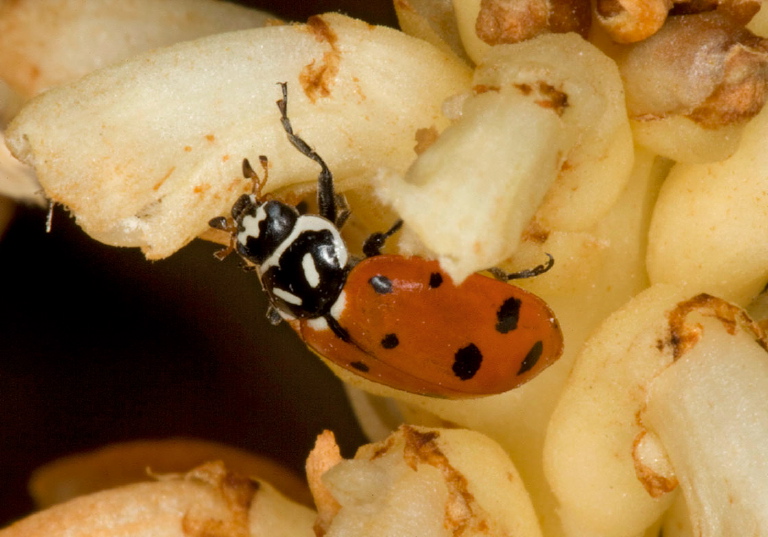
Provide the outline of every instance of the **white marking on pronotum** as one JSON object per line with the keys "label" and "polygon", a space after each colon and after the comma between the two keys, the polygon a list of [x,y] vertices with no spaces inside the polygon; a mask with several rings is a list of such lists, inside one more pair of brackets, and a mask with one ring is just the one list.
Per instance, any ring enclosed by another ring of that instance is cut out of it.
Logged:
{"label": "white marking on pronotum", "polygon": [[328,323],[324,317],[313,318],[307,319],[306,324],[311,328],[316,331],[320,331],[324,330],[329,329]]}
{"label": "white marking on pronotum", "polygon": [[299,297],[283,289],[276,287],[272,288],[272,293],[286,302],[298,306],[302,304],[302,299]]}
{"label": "white marking on pronotum", "polygon": [[[237,235],[237,241],[241,244],[246,244],[248,237],[258,238],[260,234],[260,223],[267,218],[267,214],[262,205],[257,208],[255,215],[247,215],[242,218],[241,223],[244,230]],[[253,202],[256,203],[255,199],[252,195]]]}
{"label": "white marking on pronotum", "polygon": [[334,250],[338,255],[338,262],[340,267],[346,266],[348,257],[347,250],[342,238],[337,228],[327,220],[319,216],[309,215],[304,215],[298,219],[289,236],[281,242],[277,249],[271,255],[258,269],[261,274],[265,273],[273,266],[279,265],[280,259],[285,250],[295,241],[300,234],[306,231],[316,231],[329,230],[332,234],[334,245]]}
{"label": "white marking on pronotum", "polygon": [[346,305],[346,293],[343,289],[332,306],[331,305],[330,312],[331,316],[337,320],[340,320],[340,318]]}
{"label": "white marking on pronotum", "polygon": [[311,253],[306,253],[302,259],[302,269],[306,280],[309,285],[313,288],[317,288],[320,282],[320,276],[318,272],[315,264],[314,259]]}

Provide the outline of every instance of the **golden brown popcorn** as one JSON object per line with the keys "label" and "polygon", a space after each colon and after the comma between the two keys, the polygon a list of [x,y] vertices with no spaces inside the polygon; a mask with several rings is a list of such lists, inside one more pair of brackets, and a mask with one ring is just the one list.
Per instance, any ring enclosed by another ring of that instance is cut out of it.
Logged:
{"label": "golden brown popcorn", "polygon": [[597,0],[594,5],[594,10],[597,20],[605,29],[614,41],[621,43],[631,43],[641,41],[656,33],[663,25],[672,6],[672,0]]}
{"label": "golden brown popcorn", "polygon": [[[762,443],[754,440],[767,433],[761,410],[749,411],[741,417],[733,406],[755,409],[761,392],[768,381],[768,366],[765,337],[760,328],[739,307],[705,293],[690,298],[683,289],[657,284],[641,293],[607,319],[584,346],[551,420],[544,452],[547,477],[559,501],[562,522],[568,536],[586,531],[603,535],[622,536],[638,535],[654,525],[675,498],[679,484],[688,483],[686,495],[695,526],[700,527],[721,523],[725,528],[750,527],[748,532],[713,531],[704,535],[749,534],[765,511],[764,492],[751,487],[743,502],[727,506],[722,492],[730,460],[719,451],[723,437],[713,430],[744,429],[744,434],[728,436],[729,444],[749,471],[729,473],[735,479],[746,479],[746,473],[763,476],[757,468],[763,464]],[[696,382],[688,383],[687,357],[698,366]],[[753,385],[739,384],[750,374],[755,375]],[[687,422],[697,411],[707,418]],[[698,504],[700,493],[711,509]],[[694,455],[697,445],[703,451]],[[692,401],[681,408],[682,401]]]}
{"label": "golden brown popcorn", "polygon": [[316,470],[309,473],[312,492],[322,490],[322,495],[315,494],[322,522],[318,527],[318,535],[331,537],[380,536],[420,537],[462,535],[466,536],[541,535],[536,516],[517,472],[503,451],[483,435],[470,431],[403,426],[382,442],[361,447],[353,460],[340,459],[334,445],[333,437],[327,433],[321,436],[309,460]]}
{"label": "golden brown popcorn", "polygon": [[27,517],[0,531],[2,537],[66,536],[71,537],[102,535],[113,537],[125,536],[168,537],[225,535],[239,537],[268,535],[276,537],[313,536],[312,525],[316,514],[310,509],[289,501],[266,482],[254,481],[247,477],[229,470],[220,462],[211,462],[196,468],[186,474],[162,476],[155,482],[133,484],[76,498]]}
{"label": "golden brown popcorn", "polygon": [[591,22],[590,2],[582,0],[573,1],[565,0],[481,0],[475,28],[478,38],[491,45],[520,42],[544,33],[558,33],[577,32],[585,38],[588,34]]}
{"label": "golden brown popcorn", "polygon": [[765,102],[768,89],[768,43],[719,11],[670,17],[658,33],[640,43],[612,50],[620,69],[627,96],[627,107],[638,142],[670,158],[683,161],[723,160],[734,151],[744,124],[760,112]]}
{"label": "golden brown popcorn", "polygon": [[253,453],[216,442],[187,438],[176,438],[164,440],[140,440],[109,445],[91,452],[74,454],[54,461],[36,469],[30,480],[29,489],[39,510],[78,496],[141,481],[151,481],[159,475],[186,471],[208,461],[222,460],[229,469],[238,473],[267,481],[293,500],[306,505],[311,505],[311,498],[303,480],[276,462]]}
{"label": "golden brown popcorn", "polygon": [[[33,165],[49,198],[70,208],[85,231],[107,244],[141,247],[150,259],[166,257],[208,229],[209,218],[229,212],[236,198],[251,185],[241,174],[242,157],[268,154],[271,162],[269,192],[316,178],[315,164],[296,152],[285,139],[274,102],[279,95],[276,82],[293,81],[292,115],[306,139],[317,140],[317,149],[331,165],[342,189],[374,174],[382,166],[402,171],[412,162],[414,133],[421,128],[443,129],[448,122],[439,111],[443,99],[468,87],[469,72],[465,64],[428,44],[387,28],[377,27],[337,14],[314,17],[312,24],[269,27],[217,35],[156,50],[95,72],[70,86],[55,88],[29,104],[8,129],[7,142],[19,158]],[[79,141],[77,148],[69,147],[73,138]],[[99,204],[83,202],[96,197]]]}
{"label": "golden brown popcorn", "polygon": [[768,45],[765,40],[756,36],[719,12],[674,17],[652,38],[628,48],[617,57],[622,77],[627,88],[627,105],[631,117],[640,120],[649,120],[673,114],[683,115],[707,128],[715,128],[744,121],[756,115],[764,104],[768,74]]}
{"label": "golden brown popcorn", "polygon": [[125,58],[140,51],[220,32],[263,26],[270,17],[266,13],[225,2],[213,2],[209,0],[167,0],[162,2],[105,0],[86,2],[71,0],[18,0],[0,2],[0,77],[23,96],[28,98],[48,88],[74,80],[92,71]]}

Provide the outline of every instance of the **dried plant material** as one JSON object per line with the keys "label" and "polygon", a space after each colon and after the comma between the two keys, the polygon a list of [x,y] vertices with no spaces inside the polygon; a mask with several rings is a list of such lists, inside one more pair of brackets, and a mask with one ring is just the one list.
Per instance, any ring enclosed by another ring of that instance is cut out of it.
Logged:
{"label": "dried plant material", "polygon": [[[0,128],[4,129],[7,123],[16,113],[25,99],[45,89],[77,79],[91,71],[145,50],[218,32],[262,26],[267,19],[267,14],[224,2],[205,0],[173,0],[159,3],[152,0],[137,0],[130,2],[111,0],[84,3],[72,0],[24,0],[0,3],[0,87]],[[31,169],[10,156],[4,144],[0,139],[0,194],[25,202],[45,204],[42,190]]]}
{"label": "dried plant material", "polygon": [[[667,314],[687,297],[682,290],[668,286],[654,286],[638,295],[604,321],[583,347],[549,424],[544,453],[545,468],[548,479],[560,503],[560,515],[567,535],[592,534],[607,536],[631,536],[640,534],[660,517],[673,498],[670,490],[656,487],[661,483],[674,483],[671,476],[652,472],[662,466],[645,463],[634,458],[649,449],[647,444],[642,452],[636,445],[644,430],[636,416],[644,408],[647,385],[673,361],[673,348],[663,342],[669,341],[670,326]],[[647,491],[654,488],[653,496]],[[645,470],[638,472],[638,465]]]}
{"label": "dried plant material", "polygon": [[465,101],[462,117],[417,159],[404,178],[392,173],[379,176],[379,195],[396,209],[408,225],[456,282],[462,280],[470,273],[496,265],[514,252],[524,231],[545,197],[544,224],[570,230],[592,226],[618,198],[632,169],[633,151],[618,74],[612,62],[594,47],[572,34],[550,34],[524,43],[494,47],[474,75],[474,95]]}
{"label": "dried plant material", "polygon": [[689,320],[700,324],[701,337],[677,361],[658,376],[651,384],[647,396],[647,406],[641,415],[642,423],[656,433],[662,443],[678,477],[688,510],[693,535],[708,537],[727,535],[765,535],[768,531],[768,489],[765,484],[768,473],[768,410],[765,404],[765,394],[768,389],[768,357],[764,341],[726,319]]}
{"label": "dried plant material", "polygon": [[616,57],[627,92],[627,105],[631,119],[639,121],[652,121],[672,115],[685,116],[707,130],[743,123],[757,114],[762,109],[768,88],[768,42],[756,36],[719,12],[711,12],[702,14],[674,17],[652,38],[627,48]]}
{"label": "dried plant material", "polygon": [[517,472],[505,453],[494,443],[479,433],[463,430],[446,430],[404,426],[383,442],[361,447],[354,459],[339,463],[323,476],[323,481],[342,507],[324,535],[331,537],[367,535],[371,537],[389,535],[422,537],[460,535],[466,536],[541,535],[535,513]]}
{"label": "dried plant material", "polygon": [[459,35],[453,4],[451,0],[395,0],[394,6],[400,29],[407,34],[422,39],[447,52],[451,52],[465,61],[469,61]]}
{"label": "dried plant material", "polygon": [[333,520],[341,508],[339,504],[322,481],[322,476],[343,460],[341,456],[339,447],[336,443],[335,437],[331,431],[325,430],[317,439],[314,447],[306,460],[306,472],[309,485],[318,513],[317,519],[315,523],[315,532],[317,536],[325,535]]}
{"label": "dried plant material", "polygon": [[24,165],[12,156],[5,144],[4,130],[8,122],[13,118],[24,103],[24,98],[13,90],[4,82],[0,79],[0,195],[23,202],[44,205],[45,201],[41,188],[35,178],[34,171],[29,167]]}
{"label": "dried plant material", "polygon": [[19,201],[41,205],[45,205],[46,202],[32,168],[23,164],[11,155],[5,144],[5,138],[2,132],[0,132],[0,196],[4,196]]}
{"label": "dried plant material", "polygon": [[676,1],[670,11],[670,16],[677,16],[694,14],[708,12],[716,10],[728,17],[740,25],[745,25],[751,21],[760,10],[762,4],[762,0],[683,0],[681,1]]}
{"label": "dried plant material", "polygon": [[18,0],[0,3],[0,77],[24,96],[30,97],[45,89],[75,80],[88,73],[141,51],[221,32],[263,26],[268,19],[267,14],[225,2],[206,0],[168,0],[161,2],[150,0],[136,0],[129,2],[117,0],[103,0],[84,2],[76,0]]}
{"label": "dried plant material", "polygon": [[716,129],[707,128],[684,116],[678,115],[670,115],[653,119],[631,119],[630,123],[636,143],[668,159],[683,163],[702,163],[722,161],[732,156],[738,147],[744,127],[743,123],[722,126]]}
{"label": "dried plant material", "polygon": [[672,170],[660,193],[649,234],[648,269],[652,281],[668,283],[686,287],[691,293],[706,292],[746,306],[763,289],[768,279],[768,249],[763,241],[755,239],[762,236],[768,224],[768,200],[766,194],[768,175],[768,156],[764,147],[768,132],[768,113],[764,112],[746,126],[738,151],[732,157],[722,162],[705,164],[677,164]]}
{"label": "dried plant material", "polygon": [[[463,64],[424,42],[387,28],[375,27],[337,14],[316,17],[310,25],[279,26],[211,36],[148,53],[96,72],[73,85],[53,89],[26,106],[8,130],[7,141],[18,158],[34,166],[48,197],[68,207],[88,234],[107,244],[141,247],[150,259],[166,257],[207,229],[211,217],[229,212],[237,196],[250,186],[239,170],[243,158],[268,154],[271,166],[269,191],[303,182],[315,182],[317,166],[297,152],[284,137],[275,101],[279,95],[278,81],[288,81],[291,94],[291,120],[304,137],[314,143],[342,184],[345,177],[366,177],[382,166],[404,170],[413,158],[413,137],[418,128],[445,127],[439,107],[443,99],[468,87],[468,70]],[[326,78],[327,69],[337,69],[334,76]],[[320,78],[308,78],[308,73],[317,73]],[[329,94],[316,93],[319,86]]]}
{"label": "dried plant material", "polygon": [[591,9],[591,2],[588,0],[549,0],[550,9],[549,20],[549,31],[556,33],[564,33],[573,32],[577,33],[586,39],[590,31],[592,22]]}
{"label": "dried plant material", "polygon": [[694,534],[691,522],[690,515],[685,502],[685,498],[683,494],[679,494],[671,506],[664,515],[662,522],[661,531],[660,535],[667,537],[694,537]]}
{"label": "dried plant material", "polygon": [[476,30],[477,17],[480,12],[481,0],[453,0],[453,5],[458,32],[464,49],[471,60],[476,64],[481,63],[485,54],[491,49],[490,45],[478,37]]}
{"label": "dried plant material", "polygon": [[[556,114],[520,94],[492,92],[476,96],[465,107],[462,119],[443,133],[436,143],[421,155],[405,177],[392,173],[380,176],[379,192],[383,200],[394,207],[455,282],[460,282],[470,274],[496,264],[514,251],[523,229],[556,177],[562,149],[570,143]],[[490,229],[504,230],[504,234],[489,233]]]}
{"label": "dried plant material", "polygon": [[576,32],[586,38],[591,24],[590,2],[586,0],[454,0],[453,4],[458,31],[467,54],[477,64],[482,63],[484,55],[495,45],[518,43],[546,33],[561,33]]}
{"label": "dried plant material", "polygon": [[96,451],[68,456],[38,468],[30,479],[29,488],[38,508],[43,509],[78,496],[131,483],[152,480],[154,475],[187,471],[207,461],[220,460],[234,472],[269,482],[288,497],[305,505],[311,505],[312,500],[305,483],[291,471],[268,458],[220,443],[194,439],[178,438],[163,440],[142,440],[116,444],[104,447]]}
{"label": "dried plant material", "polygon": [[478,37],[486,43],[493,45],[515,43],[530,39],[544,33],[559,33],[576,32],[586,38],[591,22],[590,2],[582,0],[571,1],[563,0],[481,0],[475,30]]}
{"label": "dried plant material", "polygon": [[636,438],[633,445],[632,456],[637,477],[650,496],[654,498],[659,498],[676,489],[679,483],[665,451],[658,437],[646,430],[642,430]]}
{"label": "dried plant material", "polygon": [[[678,484],[685,478],[669,452],[664,436],[643,417],[649,392],[654,390],[659,378],[677,366],[672,364],[701,344],[701,319],[715,319],[719,330],[729,334],[744,333],[760,339],[761,345],[766,345],[760,329],[737,306],[708,295],[686,298],[683,289],[657,285],[643,292],[607,319],[584,346],[550,423],[544,455],[547,475],[560,503],[560,512],[566,535],[593,534],[623,536],[639,535],[655,521],[669,505]],[[689,424],[681,420],[676,422],[676,434],[687,438]],[[669,391],[669,405],[665,410],[671,415],[675,415],[675,392]],[[716,439],[711,429],[710,438],[721,446],[722,435]],[[720,535],[745,535],[750,533],[724,532]],[[711,404],[700,408],[701,413],[710,412]],[[684,390],[681,383],[675,389]]]}
{"label": "dried plant material", "polygon": [[672,0],[597,0],[594,7],[596,18],[613,40],[619,43],[632,43],[644,40],[655,34],[665,23],[669,11],[672,6]]}
{"label": "dried plant material", "polygon": [[762,1],[761,4],[761,8],[746,25],[747,29],[755,34],[764,38],[768,37],[768,9],[762,9]]}
{"label": "dried plant material", "polygon": [[482,41],[491,45],[520,42],[534,37],[546,31],[548,26],[549,4],[548,0],[481,0],[480,9],[476,21],[475,32]]}
{"label": "dried plant material", "polygon": [[72,537],[100,535],[110,536],[195,537],[222,535],[237,537],[269,535],[276,537],[313,536],[312,525],[315,516],[313,511],[287,500],[266,483],[253,481],[239,474],[229,471],[220,463],[207,463],[184,475],[167,476],[156,482],[135,484],[83,496],[32,515],[0,531],[1,537]]}

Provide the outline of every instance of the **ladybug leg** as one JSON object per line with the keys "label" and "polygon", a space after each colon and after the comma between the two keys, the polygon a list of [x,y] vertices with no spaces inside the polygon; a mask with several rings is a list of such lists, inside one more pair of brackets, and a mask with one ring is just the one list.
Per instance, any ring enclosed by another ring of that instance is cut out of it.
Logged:
{"label": "ladybug leg", "polygon": [[363,252],[366,257],[373,257],[381,255],[381,251],[387,239],[399,230],[402,227],[403,221],[399,219],[388,231],[375,233],[371,234],[365,241],[363,245]]}
{"label": "ladybug leg", "polygon": [[283,321],[282,317],[274,306],[270,305],[267,310],[266,315],[269,322],[274,326],[278,325]]}
{"label": "ladybug leg", "polygon": [[554,259],[551,254],[547,253],[548,261],[531,269],[528,269],[513,273],[508,273],[495,266],[487,270],[497,279],[503,281],[509,281],[515,279],[520,279],[531,278],[542,274],[550,270],[554,264]]}
{"label": "ladybug leg", "polygon": [[326,314],[323,318],[325,319],[329,327],[334,334],[341,340],[345,342],[350,342],[351,340],[349,333],[339,322],[339,321],[330,314]]}
{"label": "ladybug leg", "polygon": [[336,223],[338,219],[337,204],[337,197],[335,193],[332,174],[330,170],[322,158],[300,137],[294,133],[290,120],[287,114],[287,83],[280,83],[283,97],[276,102],[281,114],[281,122],[284,129],[291,144],[304,155],[318,163],[321,167],[321,171],[318,177],[318,198],[319,214],[330,221]]}
{"label": "ladybug leg", "polygon": [[334,224],[338,230],[342,229],[347,220],[351,214],[351,210],[349,207],[347,200],[345,196],[341,194],[336,194],[337,216]]}
{"label": "ladybug leg", "polygon": [[220,230],[229,233],[229,246],[214,252],[214,257],[222,262],[229,254],[235,250],[236,236],[236,226],[233,219],[221,216],[219,216],[210,220],[208,224],[212,228]]}

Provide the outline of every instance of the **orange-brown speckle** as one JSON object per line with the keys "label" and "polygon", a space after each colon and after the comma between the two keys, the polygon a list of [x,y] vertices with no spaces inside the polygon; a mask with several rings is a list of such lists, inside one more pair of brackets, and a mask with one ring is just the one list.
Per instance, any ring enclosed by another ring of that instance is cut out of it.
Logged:
{"label": "orange-brown speckle", "polygon": [[158,180],[153,186],[152,189],[155,191],[159,190],[164,183],[171,175],[175,170],[174,166],[167,171],[165,175]]}
{"label": "orange-brown speckle", "polygon": [[340,53],[336,47],[337,36],[321,16],[312,16],[307,23],[307,27],[318,41],[329,44],[331,50],[325,52],[320,60],[314,59],[303,69],[299,76],[299,81],[307,97],[313,102],[320,98],[329,96],[339,68]]}

